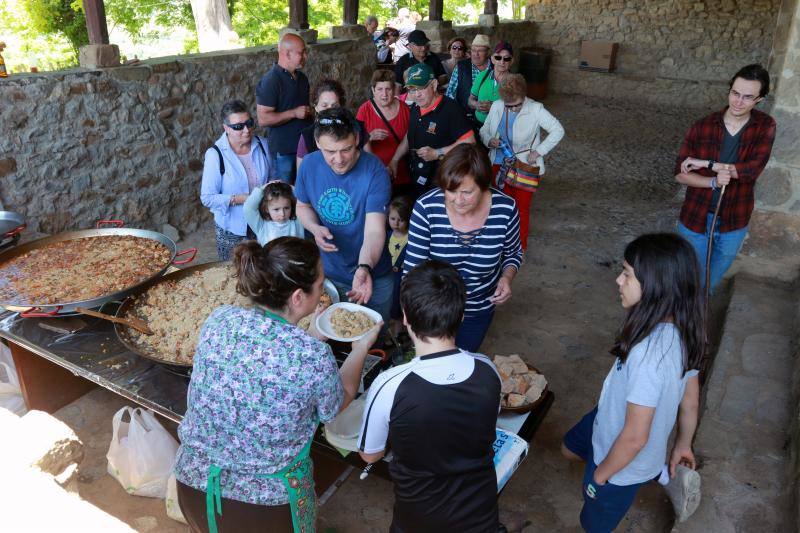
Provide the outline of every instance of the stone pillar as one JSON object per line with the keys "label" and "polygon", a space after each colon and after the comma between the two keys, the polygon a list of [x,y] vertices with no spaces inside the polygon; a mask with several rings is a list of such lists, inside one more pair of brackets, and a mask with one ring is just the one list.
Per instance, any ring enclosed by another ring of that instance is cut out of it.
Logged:
{"label": "stone pillar", "polygon": [[308,18],[308,0],[289,0],[289,12],[290,18],[288,26],[280,30],[279,35],[281,37],[287,33],[291,33],[296,34],[303,38],[307,44],[311,44],[316,43],[318,35],[317,31],[309,27]]}
{"label": "stone pillar", "polygon": [[88,35],[90,44],[79,49],[79,63],[82,67],[91,69],[118,66],[120,57],[118,46],[109,44],[109,40],[103,0],[84,0],[83,4]]}
{"label": "stone pillar", "polygon": [[772,102],[771,110],[767,109],[777,122],[777,133],[769,163],[758,180],[756,187],[756,209],[750,222],[750,236],[743,250],[744,261],[746,269],[748,259],[761,274],[795,278],[800,263],[800,1],[784,1],[778,16],[770,61],[768,66],[773,86],[769,98]]}
{"label": "stone pillar", "polygon": [[358,23],[358,10],[359,4],[358,0],[344,0],[343,22],[341,26],[332,26],[330,31],[332,39],[358,39],[367,36],[366,28],[362,25]]}
{"label": "stone pillar", "polygon": [[484,13],[479,16],[479,25],[483,27],[489,27],[498,26],[500,22],[497,14],[498,6],[497,0],[485,0],[484,9]]}

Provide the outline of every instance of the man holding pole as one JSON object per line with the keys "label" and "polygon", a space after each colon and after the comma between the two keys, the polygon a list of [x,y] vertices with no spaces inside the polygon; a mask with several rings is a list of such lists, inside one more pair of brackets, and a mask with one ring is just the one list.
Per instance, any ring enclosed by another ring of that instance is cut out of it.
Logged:
{"label": "man holding pole", "polygon": [[[675,180],[687,186],[685,198],[679,217],[678,233],[686,239],[696,251],[703,281],[709,279],[709,288],[712,293],[734,260],[747,233],[749,221],[754,207],[754,184],[768,162],[776,132],[776,122],[771,116],[753,108],[767,96],[769,89],[769,74],[761,65],[753,64],[741,68],[730,81],[727,107],[708,116],[693,124],[682,143],[676,163]],[[706,273],[706,263],[709,235],[713,235],[710,259],[710,277]]]}

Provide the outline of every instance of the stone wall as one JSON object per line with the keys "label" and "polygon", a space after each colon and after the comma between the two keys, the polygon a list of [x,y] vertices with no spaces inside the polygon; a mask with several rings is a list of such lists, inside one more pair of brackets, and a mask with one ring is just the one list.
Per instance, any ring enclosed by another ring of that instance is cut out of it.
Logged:
{"label": "stone wall", "polygon": [[[250,49],[148,60],[139,65],[93,71],[80,70],[13,76],[0,83],[0,125],[0,200],[5,209],[21,212],[28,220],[30,231],[53,232],[91,227],[98,218],[121,218],[131,226],[159,229],[167,222],[185,233],[194,230],[211,216],[198,201],[204,152],[222,132],[218,113],[224,101],[238,97],[255,106],[254,88],[263,73],[276,61],[275,46]],[[375,60],[373,42],[366,37],[358,40],[327,40],[311,46],[306,72],[312,81],[331,76],[344,83],[351,104],[358,105],[366,96]]]}
{"label": "stone wall", "polygon": [[[730,77],[739,67],[752,62],[767,63],[771,49],[776,19],[782,0],[528,0],[526,18],[537,23],[537,45],[554,50],[550,84],[556,92],[588,95],[616,99],[635,99],[662,104],[676,104],[695,107],[716,107]],[[581,40],[600,40],[620,42],[616,72],[611,74],[582,71],[577,69]]]}

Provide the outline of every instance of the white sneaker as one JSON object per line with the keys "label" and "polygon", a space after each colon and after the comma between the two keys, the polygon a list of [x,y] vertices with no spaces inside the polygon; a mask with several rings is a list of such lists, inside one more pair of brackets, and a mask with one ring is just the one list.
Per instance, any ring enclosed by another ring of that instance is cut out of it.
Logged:
{"label": "white sneaker", "polygon": [[674,508],[677,522],[684,522],[695,512],[699,505],[701,497],[701,479],[698,472],[682,465],[677,465],[675,477],[665,486],[665,488]]}

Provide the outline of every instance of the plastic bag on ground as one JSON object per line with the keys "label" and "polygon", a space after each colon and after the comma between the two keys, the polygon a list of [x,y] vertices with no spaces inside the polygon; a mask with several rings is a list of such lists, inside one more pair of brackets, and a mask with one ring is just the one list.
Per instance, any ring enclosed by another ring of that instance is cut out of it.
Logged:
{"label": "plastic bag on ground", "polygon": [[0,408],[5,408],[19,416],[23,416],[27,410],[21,391],[15,366],[9,348],[0,342]]}
{"label": "plastic bag on ground", "polygon": [[[117,480],[128,493],[133,495],[158,498],[165,498],[167,490],[167,482],[172,472],[178,446],[177,442],[158,421],[151,411],[126,406],[119,410],[112,419],[113,433],[111,443],[107,454],[108,466],[108,473]],[[126,413],[129,421],[122,421]]]}
{"label": "plastic bag on ground", "polygon": [[188,523],[184,517],[179,506],[177,491],[176,480],[174,473],[169,476],[165,500],[167,516],[172,519],[188,525]]}

